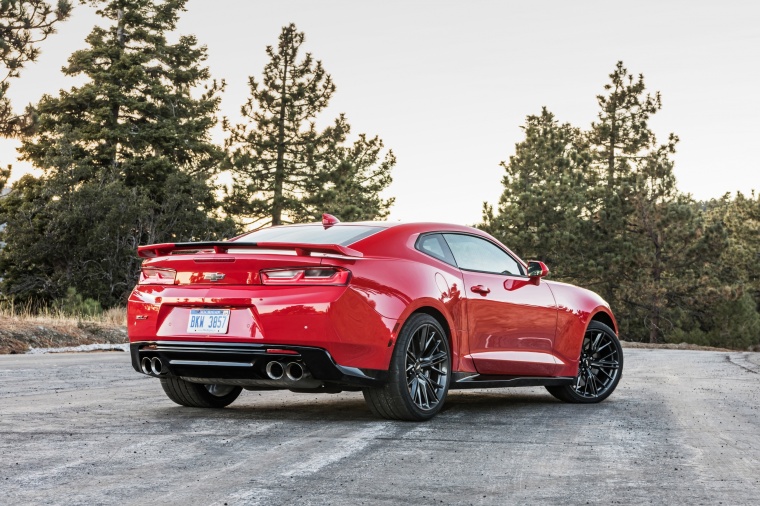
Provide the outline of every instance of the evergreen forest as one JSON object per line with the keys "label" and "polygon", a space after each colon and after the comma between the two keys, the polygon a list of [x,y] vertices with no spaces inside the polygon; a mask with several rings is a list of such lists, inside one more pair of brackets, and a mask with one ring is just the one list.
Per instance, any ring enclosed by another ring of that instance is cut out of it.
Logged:
{"label": "evergreen forest", "polygon": [[[0,0],[0,136],[20,140],[20,157],[42,171],[40,176],[26,175],[9,186],[10,166],[0,167],[0,242],[0,295],[3,303],[35,309],[50,307],[94,311],[123,306],[140,272],[136,246],[150,243],[218,240],[266,226],[317,221],[324,211],[346,221],[387,219],[394,199],[385,197],[397,159],[377,135],[352,131],[347,113],[325,119],[325,110],[338,89],[327,68],[302,47],[306,36],[293,24],[282,27],[279,37],[264,49],[268,61],[263,69],[249,69],[247,100],[240,105],[240,122],[220,117],[219,105],[227,84],[211,75],[206,63],[207,49],[195,36],[175,33],[187,0],[89,0],[101,18],[80,48],[61,63],[65,75],[77,77],[79,85],[45,96],[22,111],[7,95],[27,65],[38,58],[41,43],[73,14],[71,1]],[[504,146],[506,160],[501,162],[503,191],[498,203],[483,203],[481,227],[523,258],[546,261],[553,279],[578,284],[602,294],[617,315],[622,339],[649,342],[683,342],[740,349],[760,345],[760,195],[739,193],[701,202],[678,189],[673,170],[678,135],[657,139],[649,123],[662,107],[661,95],[646,88],[644,75],[630,72],[622,62],[613,63],[608,81],[599,83],[596,120],[588,126],[562,123],[545,107],[524,119],[523,138],[513,149]],[[221,124],[225,141],[214,142],[210,132]]]}

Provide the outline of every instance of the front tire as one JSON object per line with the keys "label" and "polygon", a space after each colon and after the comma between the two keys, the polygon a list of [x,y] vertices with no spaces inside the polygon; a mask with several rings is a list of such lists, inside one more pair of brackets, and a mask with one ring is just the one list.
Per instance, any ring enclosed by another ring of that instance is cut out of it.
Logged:
{"label": "front tire", "polygon": [[615,333],[609,326],[597,321],[591,321],[585,333],[580,355],[578,373],[572,385],[552,386],[545,387],[556,398],[569,403],[598,403],[610,396],[617,386],[622,376],[623,364],[623,351],[618,338]]}
{"label": "front tire", "polygon": [[213,384],[206,385],[202,384],[188,382],[179,378],[170,377],[160,379],[163,389],[166,394],[171,400],[180,405],[188,407],[211,408],[222,408],[227,406],[237,399],[243,389],[238,386],[217,385]]}
{"label": "front tire", "polygon": [[389,374],[389,380],[383,387],[362,389],[365,399],[371,411],[377,416],[388,419],[415,421],[429,420],[442,409],[450,382],[451,361],[447,336],[438,321],[426,314],[419,313],[411,316],[404,325],[400,333],[392,356]]}

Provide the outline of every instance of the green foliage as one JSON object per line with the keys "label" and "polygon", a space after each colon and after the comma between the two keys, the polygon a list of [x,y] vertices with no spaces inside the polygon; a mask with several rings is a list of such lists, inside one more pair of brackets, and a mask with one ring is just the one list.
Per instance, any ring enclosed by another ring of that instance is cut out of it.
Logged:
{"label": "green foliage", "polygon": [[589,189],[588,174],[591,154],[581,131],[568,124],[559,124],[552,113],[544,107],[539,116],[528,116],[524,127],[525,140],[516,145],[514,155],[501,164],[505,171],[502,183],[505,189],[498,204],[498,214],[485,202],[482,228],[501,240],[525,258],[541,260],[553,266],[555,276],[570,280],[585,279],[591,260],[576,238],[584,233],[585,224],[584,217],[588,212],[585,196]]}
{"label": "green foliage", "polygon": [[214,185],[209,181],[218,171],[223,152],[210,141],[209,130],[215,125],[221,85],[209,80],[208,70],[200,65],[207,53],[192,36],[180,36],[177,43],[168,43],[166,33],[174,30],[185,0],[168,0],[158,3],[149,0],[113,1],[102,4],[98,12],[110,26],[95,27],[87,39],[88,47],[73,53],[63,73],[86,78],[84,84],[53,96],[45,95],[35,108],[36,121],[32,135],[22,141],[22,156],[45,172],[39,180],[27,175],[0,204],[0,218],[7,223],[2,238],[7,244],[0,254],[4,293],[20,300],[41,299],[42,304],[64,296],[69,286],[108,307],[122,303],[136,281],[139,265],[135,250],[138,244],[220,238],[234,233],[231,219],[219,219]]}
{"label": "green foliage", "polygon": [[69,287],[66,292],[66,296],[53,302],[53,309],[57,312],[73,316],[96,316],[102,314],[103,310],[99,302],[91,298],[83,298],[81,294],[77,293],[76,288]]}
{"label": "green foliage", "polygon": [[24,125],[26,116],[14,116],[7,94],[11,79],[19,76],[20,71],[26,63],[35,61],[39,54],[38,43],[54,32],[56,23],[69,17],[72,7],[70,1],[58,0],[54,8],[44,0],[0,0],[0,135],[5,136],[16,135]]}
{"label": "green foliage", "polygon": [[615,311],[624,339],[656,341],[686,341],[721,346],[746,347],[760,340],[758,305],[760,298],[760,203],[754,194],[700,204],[677,190],[672,158],[679,138],[671,134],[663,145],[658,143],[647,122],[661,107],[660,93],[647,94],[642,75],[634,79],[620,61],[597,99],[600,110],[597,120],[586,133],[568,124],[561,124],[544,108],[540,115],[527,117],[524,140],[516,145],[515,154],[501,164],[506,169],[497,213],[485,202],[482,227],[524,257],[546,261],[556,278],[596,289],[609,301]]}
{"label": "green foliage", "polygon": [[264,69],[261,82],[249,77],[250,97],[240,110],[247,123],[234,125],[225,120],[224,127],[229,135],[226,143],[234,184],[227,201],[227,210],[243,224],[257,227],[312,220],[323,212],[332,212],[342,219],[372,219],[386,216],[393,199],[383,200],[378,194],[391,183],[390,171],[396,162],[391,151],[380,161],[382,142],[378,137],[370,139],[361,134],[352,147],[345,144],[350,128],[343,114],[322,131],[317,131],[314,120],[328,104],[335,90],[332,78],[310,54],[298,55],[305,36],[292,24],[282,29],[277,47],[268,46],[266,50],[269,60]]}
{"label": "green foliage", "polygon": [[306,190],[299,212],[294,212],[293,217],[295,222],[320,221],[322,213],[328,213],[338,217],[343,221],[367,221],[386,218],[395,199],[382,200],[379,193],[389,186],[392,180],[390,173],[397,160],[390,150],[382,159],[380,154],[384,146],[382,141],[377,137],[368,140],[365,134],[360,134],[358,140],[351,146],[335,145],[325,153],[325,162],[313,178],[307,181]]}

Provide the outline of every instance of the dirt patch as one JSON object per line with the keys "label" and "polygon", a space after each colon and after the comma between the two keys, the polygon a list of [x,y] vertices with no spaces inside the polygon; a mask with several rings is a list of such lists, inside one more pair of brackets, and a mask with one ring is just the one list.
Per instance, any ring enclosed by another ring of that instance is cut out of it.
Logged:
{"label": "dirt patch", "polygon": [[678,344],[672,343],[657,343],[657,344],[637,342],[621,341],[623,348],[655,349],[693,350],[726,352],[737,351],[724,348],[720,348],[697,345],[683,342]]}
{"label": "dirt patch", "polygon": [[71,320],[49,320],[16,319],[10,318],[0,323],[0,354],[13,354],[26,353],[32,348],[51,348],[68,347],[92,344],[117,344],[126,343],[128,339],[125,326],[111,324]]}

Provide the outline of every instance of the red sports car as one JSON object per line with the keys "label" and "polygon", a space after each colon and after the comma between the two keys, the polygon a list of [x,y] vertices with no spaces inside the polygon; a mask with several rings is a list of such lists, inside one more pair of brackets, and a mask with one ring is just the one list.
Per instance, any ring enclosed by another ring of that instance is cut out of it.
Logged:
{"label": "red sports car", "polygon": [[613,392],[622,376],[623,354],[616,333],[616,323],[607,303],[592,291],[543,279],[550,272],[542,262],[525,262],[485,232],[469,227],[434,223],[341,223],[326,214],[322,223],[265,228],[229,241],[148,245],[138,248],[143,261],[140,281],[128,299],[128,327],[133,368],[159,379],[169,399],[184,406],[219,408],[232,403],[243,390],[285,389],[297,392],[362,391],[371,411],[388,419],[427,420],[441,410],[449,389],[544,385],[553,396],[568,402],[599,403]]}

